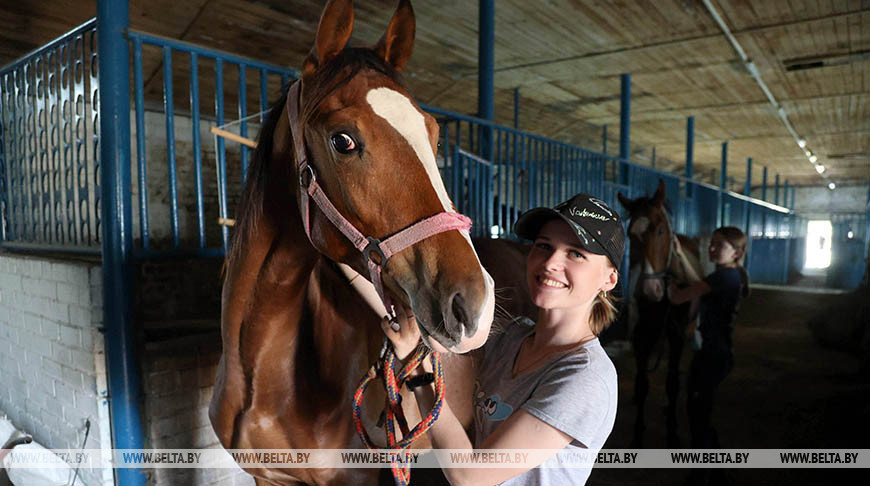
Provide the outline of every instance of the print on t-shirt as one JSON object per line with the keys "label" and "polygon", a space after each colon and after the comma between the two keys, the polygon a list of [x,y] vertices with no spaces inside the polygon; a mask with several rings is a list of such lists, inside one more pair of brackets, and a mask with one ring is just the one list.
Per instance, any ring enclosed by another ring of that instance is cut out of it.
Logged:
{"label": "print on t-shirt", "polygon": [[502,401],[497,393],[486,398],[486,393],[481,388],[480,382],[476,379],[474,385],[475,391],[474,395],[475,407],[482,417],[490,421],[501,421],[507,419],[514,410],[512,406]]}

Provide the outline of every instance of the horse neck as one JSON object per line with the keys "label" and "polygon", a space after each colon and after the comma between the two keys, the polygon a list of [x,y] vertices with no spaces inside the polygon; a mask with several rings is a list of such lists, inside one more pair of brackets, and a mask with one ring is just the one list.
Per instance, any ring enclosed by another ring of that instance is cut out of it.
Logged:
{"label": "horse neck", "polygon": [[[295,175],[288,160],[293,152],[285,113],[274,128],[273,146],[268,158],[260,159],[252,169],[244,198],[246,205],[228,263],[222,298],[222,323],[225,349],[236,350],[239,346],[242,327],[268,317],[269,313],[282,314],[273,302],[301,310],[310,274],[320,256],[305,234],[296,197],[287,181],[295,181]],[[282,315],[283,320],[298,321],[300,312],[294,316]]]}
{"label": "horse neck", "polygon": [[[698,276],[703,276],[703,272],[701,266],[700,256],[697,241],[685,235],[678,234],[674,234],[674,238],[678,238],[682,251],[686,258],[687,262],[693,269]],[[672,258],[669,271],[674,275],[678,283],[690,283],[687,272],[679,258]]]}
{"label": "horse neck", "polygon": [[[275,128],[275,133],[289,135],[275,137],[271,159],[265,179],[265,195],[259,223],[240,244],[247,249],[228,268],[223,300],[227,316],[224,320],[224,339],[231,339],[232,348],[239,349],[240,357],[258,354],[288,352],[288,343],[293,343],[305,354],[304,361],[317,373],[340,381],[340,371],[331,369],[338,363],[347,368],[347,356],[337,360],[334,354],[349,350],[348,336],[357,333],[345,325],[367,311],[360,308],[361,300],[321,253],[315,249],[305,231],[296,195],[288,190],[286,181],[296,181],[294,153],[285,112]],[[300,360],[285,362],[290,367],[298,366]],[[374,328],[379,332],[375,317]]]}

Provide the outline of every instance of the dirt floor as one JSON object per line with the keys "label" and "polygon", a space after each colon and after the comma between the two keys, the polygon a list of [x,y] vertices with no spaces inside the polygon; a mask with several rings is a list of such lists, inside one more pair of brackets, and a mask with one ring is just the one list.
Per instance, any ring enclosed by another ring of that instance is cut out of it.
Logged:
{"label": "dirt floor", "polygon": [[[735,367],[720,387],[716,400],[713,418],[723,448],[870,449],[870,380],[859,373],[861,360],[855,355],[822,347],[814,342],[807,325],[808,319],[823,309],[844,299],[841,295],[758,289],[742,303],[735,332]],[[714,484],[755,485],[854,484],[867,484],[867,470],[821,469],[727,469]],[[615,360],[619,376],[619,406],[615,429],[604,448],[630,448],[636,410],[632,402],[635,368],[632,354],[628,352]],[[589,485],[684,485],[688,473],[687,469],[595,469],[589,481]],[[651,387],[646,409],[647,425],[644,447],[662,449],[667,448],[663,410],[666,403],[665,386],[665,363],[651,377]],[[687,350],[681,363],[680,436],[685,448],[689,442],[685,408],[685,380],[692,352]],[[805,280],[796,286],[806,288],[815,282]]]}

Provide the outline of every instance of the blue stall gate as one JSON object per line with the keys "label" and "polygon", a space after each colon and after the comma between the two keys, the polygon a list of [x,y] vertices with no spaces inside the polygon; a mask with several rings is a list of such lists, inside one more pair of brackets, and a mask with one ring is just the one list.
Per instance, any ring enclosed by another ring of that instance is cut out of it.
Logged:
{"label": "blue stall gate", "polygon": [[[224,126],[227,120],[236,120],[240,136],[253,138],[269,102],[289,80],[296,78],[298,71],[127,29],[126,10],[119,14],[108,11],[113,2],[100,2],[100,13],[113,31],[100,36],[101,42],[115,39],[132,52],[133,103],[115,92],[110,105],[97,87],[104,68],[98,64],[97,21],[90,21],[0,71],[0,246],[16,249],[103,254],[119,245],[120,268],[135,261],[185,257],[223,257],[229,241],[231,209],[241,190],[251,152],[246,146],[228,147],[222,137],[203,143],[202,126]],[[459,211],[473,217],[475,237],[513,237],[511,225],[523,211],[538,206],[551,206],[581,191],[596,195],[620,210],[617,192],[632,198],[652,194],[663,179],[676,231],[692,236],[709,235],[720,223],[742,227],[752,239],[747,265],[755,281],[786,283],[792,263],[791,251],[804,235],[806,222],[788,209],[586,149],[461,114],[423,106],[439,120],[442,143],[438,161],[448,189]],[[161,66],[148,66],[148,71],[162,74],[162,83],[146,86],[142,65],[146,49],[160,52]],[[105,123],[107,103],[120,113],[135,112],[131,130]],[[126,239],[103,243],[103,209]],[[149,162],[149,140],[165,137],[164,147]],[[110,174],[102,174],[101,157],[114,153]],[[162,94],[162,104],[149,105],[148,89]],[[186,72],[189,83],[180,86],[173,73]],[[124,139],[135,141],[135,150],[124,150]],[[858,239],[867,239],[867,230],[853,231]],[[117,437],[115,447],[126,448],[130,444]],[[124,320],[107,314],[105,323]],[[111,147],[101,147],[102,140],[113,140]],[[102,201],[112,201],[112,208],[102,208]],[[107,280],[103,285],[117,287],[118,282]],[[107,126],[118,133],[101,133]],[[855,271],[845,271],[852,282]]]}

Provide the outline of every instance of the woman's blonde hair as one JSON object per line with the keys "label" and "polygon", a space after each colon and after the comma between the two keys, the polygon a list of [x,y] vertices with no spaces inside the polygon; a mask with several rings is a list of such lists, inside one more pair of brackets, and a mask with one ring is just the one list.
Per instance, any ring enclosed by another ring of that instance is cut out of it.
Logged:
{"label": "woman's blonde hair", "polygon": [[[600,291],[593,302],[590,318],[590,326],[593,333],[598,336],[615,320],[618,314],[617,304],[618,300],[615,296],[605,291]],[[609,261],[608,264],[611,268],[615,268]]]}

